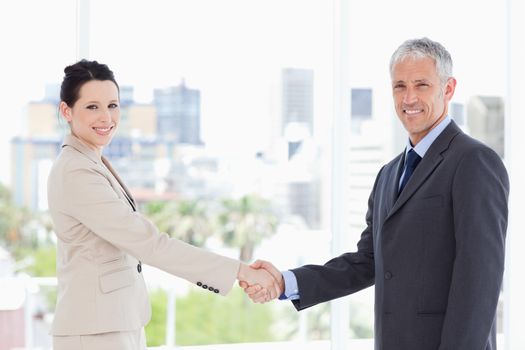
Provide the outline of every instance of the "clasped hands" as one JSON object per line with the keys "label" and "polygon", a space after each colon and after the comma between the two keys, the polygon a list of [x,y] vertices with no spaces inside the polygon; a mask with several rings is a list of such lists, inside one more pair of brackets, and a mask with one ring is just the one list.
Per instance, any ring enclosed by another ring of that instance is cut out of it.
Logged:
{"label": "clasped hands", "polygon": [[282,274],[274,265],[269,262],[261,260],[257,260],[249,266],[241,262],[238,275],[239,285],[253,302],[258,303],[264,303],[279,297],[284,292],[285,286]]}

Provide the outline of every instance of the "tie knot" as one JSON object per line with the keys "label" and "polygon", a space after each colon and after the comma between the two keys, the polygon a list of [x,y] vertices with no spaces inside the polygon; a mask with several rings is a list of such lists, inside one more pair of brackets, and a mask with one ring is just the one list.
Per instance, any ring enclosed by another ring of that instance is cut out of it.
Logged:
{"label": "tie knot", "polygon": [[411,169],[415,169],[419,162],[420,162],[422,158],[412,149],[408,152],[406,162],[406,167]]}

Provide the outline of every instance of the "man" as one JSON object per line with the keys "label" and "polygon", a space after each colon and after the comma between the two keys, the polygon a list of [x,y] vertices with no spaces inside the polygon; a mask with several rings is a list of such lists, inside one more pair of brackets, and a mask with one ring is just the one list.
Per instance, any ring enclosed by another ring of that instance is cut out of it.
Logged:
{"label": "man", "polygon": [[[298,310],[350,294],[375,284],[375,350],[496,350],[496,330],[495,315],[504,267],[504,251],[507,222],[508,176],[500,158],[489,148],[463,133],[448,115],[448,104],[454,94],[456,81],[452,76],[452,61],[449,53],[438,43],[424,38],[404,42],[393,54],[390,64],[393,96],[396,112],[409,136],[406,149],[379,171],[368,202],[367,225],[357,245],[357,252],[344,254],[329,261],[324,265],[308,265],[280,273],[270,262],[258,261],[252,266],[267,269],[280,281],[281,299],[290,299]],[[265,302],[265,295],[256,288],[242,285],[254,301]]]}

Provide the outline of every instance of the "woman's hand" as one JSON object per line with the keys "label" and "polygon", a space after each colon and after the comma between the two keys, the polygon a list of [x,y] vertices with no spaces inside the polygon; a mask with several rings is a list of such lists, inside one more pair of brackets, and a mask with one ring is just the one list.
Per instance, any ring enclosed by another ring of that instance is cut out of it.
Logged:
{"label": "woman's hand", "polygon": [[277,298],[282,292],[278,282],[274,276],[264,269],[255,269],[241,262],[237,277],[239,281],[239,284],[243,289],[250,288],[252,292],[257,294],[257,298],[252,300],[257,303],[263,303]]}

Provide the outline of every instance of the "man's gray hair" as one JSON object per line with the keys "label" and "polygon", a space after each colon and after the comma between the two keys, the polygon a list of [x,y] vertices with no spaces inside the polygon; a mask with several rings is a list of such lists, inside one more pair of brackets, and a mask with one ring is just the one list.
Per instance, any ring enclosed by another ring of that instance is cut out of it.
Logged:
{"label": "man's gray hair", "polygon": [[431,40],[425,37],[420,39],[413,39],[405,41],[393,54],[390,61],[390,71],[392,76],[394,65],[405,58],[409,57],[412,58],[420,58],[429,57],[434,59],[438,76],[443,85],[447,82],[448,78],[452,77],[452,73],[453,65],[450,53],[439,43]]}

